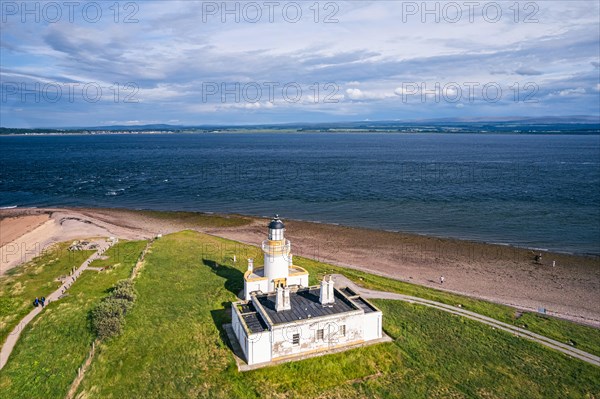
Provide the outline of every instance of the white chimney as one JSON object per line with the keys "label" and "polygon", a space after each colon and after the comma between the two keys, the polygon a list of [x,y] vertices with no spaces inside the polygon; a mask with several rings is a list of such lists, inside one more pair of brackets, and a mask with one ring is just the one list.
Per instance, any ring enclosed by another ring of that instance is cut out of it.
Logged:
{"label": "white chimney", "polygon": [[321,283],[320,288],[320,303],[325,306],[331,306],[335,302],[334,289],[334,282],[330,275],[324,277]]}
{"label": "white chimney", "polygon": [[248,271],[253,272],[253,258],[249,258],[248,261]]}
{"label": "white chimney", "polygon": [[291,310],[290,294],[289,287],[282,287],[281,285],[277,287],[276,294],[276,300],[275,307],[277,312],[285,310]]}

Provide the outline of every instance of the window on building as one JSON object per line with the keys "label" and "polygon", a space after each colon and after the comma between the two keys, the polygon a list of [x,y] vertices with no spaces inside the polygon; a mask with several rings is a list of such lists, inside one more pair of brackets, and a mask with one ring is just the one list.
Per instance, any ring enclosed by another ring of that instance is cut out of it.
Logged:
{"label": "window on building", "polygon": [[316,332],[316,339],[319,340],[323,340],[324,338],[324,329],[318,329]]}
{"label": "window on building", "polygon": [[340,328],[340,335],[342,336],[346,336],[346,327],[345,325],[341,325]]}
{"label": "window on building", "polygon": [[293,334],[292,341],[293,345],[299,345],[300,339],[300,334]]}

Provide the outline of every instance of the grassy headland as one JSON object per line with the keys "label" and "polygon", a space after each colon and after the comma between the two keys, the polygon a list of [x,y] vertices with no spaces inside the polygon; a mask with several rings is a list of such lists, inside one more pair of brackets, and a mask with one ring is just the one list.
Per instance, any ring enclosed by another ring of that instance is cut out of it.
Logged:
{"label": "grassy headland", "polygon": [[[155,242],[135,283],[138,296],[135,306],[127,314],[122,334],[102,343],[77,393],[85,398],[164,397],[248,398],[269,397],[392,397],[415,398],[432,397],[547,398],[594,398],[600,396],[600,369],[534,343],[482,324],[433,309],[396,301],[375,300],[384,313],[384,329],[395,341],[331,355],[243,373],[238,373],[221,325],[229,321],[228,306],[241,289],[246,257],[255,257],[257,267],[263,262],[256,247],[191,231],[167,235]],[[68,296],[49,305],[39,317],[27,327],[6,366],[0,373],[0,391],[12,398],[63,398],[86,356],[95,337],[90,324],[90,312],[117,281],[128,277],[146,242],[120,242],[108,252],[109,259],[95,261],[91,266],[107,268],[102,272],[86,271],[70,288]],[[577,347],[594,352],[600,347],[599,330],[534,314],[516,315],[512,308],[331,265],[296,256],[295,262],[311,271],[311,284],[325,273],[342,273],[365,287],[409,294],[463,307],[508,322],[515,323],[565,342],[576,341]]]}
{"label": "grassy headland", "polygon": [[[231,352],[225,343],[222,324],[230,319],[226,309],[242,286],[242,275],[245,265],[232,262],[232,254],[241,251],[255,251],[253,247],[194,232],[187,231],[166,236],[156,242],[146,259],[146,265],[135,286],[138,293],[136,305],[128,314],[123,334],[100,345],[98,354],[78,391],[86,398],[163,397],[251,398],[262,397],[483,397],[495,398],[516,397],[540,398],[553,397],[591,398],[600,396],[600,369],[504,332],[436,310],[394,301],[376,301],[384,312],[384,328],[394,342],[238,374]],[[387,278],[364,276],[362,282],[374,287],[389,285],[396,290],[416,288],[395,285]],[[299,264],[309,268],[315,280],[318,273],[333,270],[332,266],[297,258]],[[465,302],[463,297],[446,297],[453,305],[457,299],[473,310],[495,309],[492,305]],[[351,279],[357,276],[343,270]],[[438,294],[422,291],[431,297]]]}

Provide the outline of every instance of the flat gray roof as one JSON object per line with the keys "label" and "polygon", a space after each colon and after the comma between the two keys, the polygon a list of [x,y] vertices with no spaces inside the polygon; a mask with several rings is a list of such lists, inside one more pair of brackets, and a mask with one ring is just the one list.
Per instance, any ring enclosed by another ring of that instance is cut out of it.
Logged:
{"label": "flat gray roof", "polygon": [[305,288],[290,292],[290,297],[291,309],[278,312],[275,309],[276,293],[263,294],[254,296],[263,308],[274,325],[282,324],[302,320],[354,311],[359,309],[354,305],[343,295],[336,289],[334,289],[335,301],[331,306],[322,306],[319,300],[320,289],[317,287],[313,288]]}
{"label": "flat gray roof", "polygon": [[268,329],[266,324],[260,315],[255,312],[253,313],[243,314],[242,317],[248,328],[252,333],[257,333],[265,331]]}
{"label": "flat gray roof", "polygon": [[251,333],[256,333],[264,331],[268,329],[267,325],[261,316],[257,313],[255,308],[252,302],[237,304],[241,317]]}
{"label": "flat gray roof", "polygon": [[360,308],[364,310],[364,313],[368,313],[378,311],[360,296],[355,298],[351,298],[351,300],[355,302]]}

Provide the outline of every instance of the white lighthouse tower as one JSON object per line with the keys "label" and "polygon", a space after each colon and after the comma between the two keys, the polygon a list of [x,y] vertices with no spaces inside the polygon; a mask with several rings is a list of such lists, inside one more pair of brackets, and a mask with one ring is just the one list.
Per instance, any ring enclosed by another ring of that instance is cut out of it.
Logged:
{"label": "white lighthouse tower", "polygon": [[262,242],[262,248],[264,255],[264,274],[268,281],[268,292],[275,291],[278,286],[287,286],[287,281],[289,277],[289,268],[292,264],[291,259],[291,245],[290,241],[284,238],[285,226],[277,214],[274,219],[268,224],[268,239]]}
{"label": "white lighthouse tower", "polygon": [[244,297],[249,300],[251,293],[266,293],[275,292],[278,287],[285,288],[291,286],[305,287],[308,286],[308,272],[301,267],[293,265],[293,260],[291,252],[291,242],[284,237],[285,226],[277,214],[268,225],[268,233],[267,240],[263,241],[261,246],[264,257],[263,268],[255,268],[253,260],[249,259],[248,269],[244,276]]}

